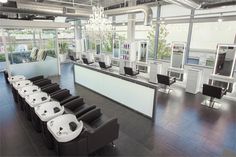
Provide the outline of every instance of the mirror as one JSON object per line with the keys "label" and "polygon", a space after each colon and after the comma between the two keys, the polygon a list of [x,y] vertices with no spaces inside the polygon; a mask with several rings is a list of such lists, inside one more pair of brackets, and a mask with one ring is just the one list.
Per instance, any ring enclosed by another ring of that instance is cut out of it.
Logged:
{"label": "mirror", "polygon": [[118,40],[114,40],[113,45],[113,58],[119,58],[120,56],[120,41]]}
{"label": "mirror", "polygon": [[140,43],[139,41],[139,46],[138,57],[138,61],[143,62],[147,62],[148,54],[148,43],[145,41],[141,41]]}
{"label": "mirror", "polygon": [[184,62],[185,48],[185,43],[173,43],[172,48],[171,63],[171,67],[176,68],[182,69],[183,67]]}
{"label": "mirror", "polygon": [[232,77],[233,75],[235,60],[236,45],[218,45],[215,63],[214,72],[213,74],[218,75]]}
{"label": "mirror", "polygon": [[96,40],[95,44],[96,42],[96,53],[98,56],[101,52],[101,40]]}

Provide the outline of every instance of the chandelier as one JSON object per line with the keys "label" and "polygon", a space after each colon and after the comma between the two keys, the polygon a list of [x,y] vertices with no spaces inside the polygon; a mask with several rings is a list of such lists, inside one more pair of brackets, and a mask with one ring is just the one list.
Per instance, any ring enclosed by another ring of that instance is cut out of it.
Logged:
{"label": "chandelier", "polygon": [[102,39],[108,35],[113,31],[112,23],[107,17],[104,13],[104,8],[102,7],[96,6],[98,7],[93,6],[92,9],[93,13],[90,17],[85,26],[85,32],[88,37],[95,39]]}

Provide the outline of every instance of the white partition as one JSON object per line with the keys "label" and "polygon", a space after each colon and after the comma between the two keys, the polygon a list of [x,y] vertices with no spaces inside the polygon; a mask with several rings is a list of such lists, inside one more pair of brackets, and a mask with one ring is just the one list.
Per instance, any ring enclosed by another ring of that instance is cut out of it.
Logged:
{"label": "white partition", "polygon": [[127,107],[132,109],[143,114],[151,118],[153,118],[153,112],[155,104],[155,99],[156,95],[155,90],[157,89],[152,88],[130,81],[117,77],[106,74],[103,73],[83,66],[78,65],[74,65],[74,68],[75,82],[84,86],[99,93],[120,103],[126,106]]}

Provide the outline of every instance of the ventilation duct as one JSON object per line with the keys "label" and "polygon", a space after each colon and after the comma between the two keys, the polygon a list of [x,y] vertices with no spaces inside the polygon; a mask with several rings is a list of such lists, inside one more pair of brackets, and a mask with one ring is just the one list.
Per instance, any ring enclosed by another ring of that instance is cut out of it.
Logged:
{"label": "ventilation duct", "polygon": [[122,8],[107,10],[105,12],[106,15],[111,16],[119,15],[128,14],[132,14],[142,12],[144,13],[144,25],[150,26],[152,22],[153,17],[153,13],[151,8],[147,6],[143,5],[137,5],[139,6],[135,6]]}
{"label": "ventilation duct", "polygon": [[227,6],[236,5],[236,1],[226,1],[224,2],[210,3],[203,3],[201,7],[201,8],[206,9],[214,8],[218,7]]}
{"label": "ventilation duct", "polygon": [[51,5],[47,4],[43,5],[43,3],[17,3],[17,8],[9,7],[0,7],[0,11],[3,12],[19,13],[30,14],[42,15],[57,16],[64,16],[74,18],[88,18],[91,13],[92,12],[84,9],[78,9],[66,7]]}
{"label": "ventilation duct", "polygon": [[198,9],[202,6],[199,4],[198,4],[191,0],[163,0],[166,2],[175,4],[189,9]]}

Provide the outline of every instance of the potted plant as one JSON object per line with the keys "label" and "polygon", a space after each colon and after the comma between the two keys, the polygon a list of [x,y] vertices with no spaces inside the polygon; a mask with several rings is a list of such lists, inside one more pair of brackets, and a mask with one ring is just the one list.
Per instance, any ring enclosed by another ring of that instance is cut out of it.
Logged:
{"label": "potted plant", "polygon": [[60,61],[63,62],[67,61],[66,60],[67,55],[68,51],[68,43],[64,42],[63,42],[59,44],[60,51],[59,58],[60,56]]}

